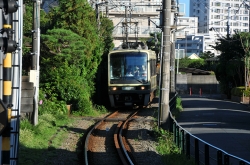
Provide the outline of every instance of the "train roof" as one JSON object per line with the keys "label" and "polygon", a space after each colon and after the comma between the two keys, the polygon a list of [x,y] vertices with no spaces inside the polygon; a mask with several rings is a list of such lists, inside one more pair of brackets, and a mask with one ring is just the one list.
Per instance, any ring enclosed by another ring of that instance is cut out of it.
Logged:
{"label": "train roof", "polygon": [[150,59],[156,59],[156,55],[155,51],[153,51],[149,49],[116,49],[118,50],[113,50],[108,53],[110,54],[122,52],[144,52],[149,54]]}

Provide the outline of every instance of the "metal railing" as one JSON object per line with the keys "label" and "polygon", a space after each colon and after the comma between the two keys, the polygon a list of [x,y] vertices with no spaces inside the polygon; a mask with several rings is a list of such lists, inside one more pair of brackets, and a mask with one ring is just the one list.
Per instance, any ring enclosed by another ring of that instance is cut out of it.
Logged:
{"label": "metal railing", "polygon": [[[192,158],[194,159],[196,164],[199,165],[203,165],[201,164],[208,165],[240,165],[245,165],[249,164],[250,165],[250,162],[236,156],[230,154],[223,150],[212,145],[193,135],[179,125],[170,112],[170,132],[172,132],[174,137],[174,141],[177,146],[181,149],[182,153],[186,155],[188,159]],[[171,111],[175,109],[176,107],[176,99],[178,95],[177,92],[174,97],[171,98],[169,102],[170,110]]]}

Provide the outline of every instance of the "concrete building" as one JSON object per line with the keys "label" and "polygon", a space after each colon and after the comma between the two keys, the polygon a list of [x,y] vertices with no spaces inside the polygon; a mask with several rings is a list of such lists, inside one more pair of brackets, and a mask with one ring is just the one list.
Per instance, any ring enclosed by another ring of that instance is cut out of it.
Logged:
{"label": "concrete building", "polygon": [[179,38],[185,38],[187,34],[188,35],[194,35],[198,33],[198,17],[178,17],[177,24],[178,29],[183,29],[176,32],[176,36],[177,40]]}
{"label": "concrete building", "polygon": [[161,30],[158,26],[160,25],[160,18],[159,20],[160,11],[156,11],[161,9],[162,5],[161,0],[142,1],[134,0],[129,0],[125,1],[110,1],[110,5],[114,5],[115,2],[117,5],[116,7],[110,8],[109,13],[109,17],[113,22],[115,27],[113,33],[115,47],[119,46],[123,43],[126,38],[126,29],[128,33],[128,42],[135,42],[139,39],[145,39],[150,37],[149,33],[160,32],[161,32]]}
{"label": "concrete building", "polygon": [[180,38],[176,40],[175,47],[185,51],[184,53],[184,57],[188,57],[193,54],[199,55],[204,52],[209,51],[212,53],[215,53],[213,54],[218,55],[218,51],[217,53],[210,45],[214,45],[216,39],[213,35],[207,34],[189,34],[191,35],[186,35],[186,37],[184,38]]}
{"label": "concrete building", "polygon": [[249,31],[249,15],[248,4],[250,3],[243,0],[224,0],[220,1],[216,0],[190,0],[190,16],[193,17],[198,17],[198,32],[201,33],[210,33],[212,29],[213,30],[221,36],[225,36],[228,34],[234,34],[235,30],[247,32]]}
{"label": "concrete building", "polygon": [[[134,42],[138,39],[147,40],[145,39],[150,38],[150,33],[161,32],[160,25],[161,24],[160,17],[160,11],[162,8],[162,0],[152,0],[144,1],[140,0],[110,1],[108,0],[109,12],[109,17],[113,22],[115,27],[113,33],[115,47],[117,47],[123,43],[125,38],[125,29],[127,24],[128,36],[128,42]],[[172,11],[171,19],[172,25],[171,25],[174,29],[176,20],[174,18],[174,13],[177,14],[175,11],[175,6],[173,6]],[[184,4],[179,4],[179,11],[178,15],[185,15],[185,8]],[[106,10],[104,6],[101,10]]]}

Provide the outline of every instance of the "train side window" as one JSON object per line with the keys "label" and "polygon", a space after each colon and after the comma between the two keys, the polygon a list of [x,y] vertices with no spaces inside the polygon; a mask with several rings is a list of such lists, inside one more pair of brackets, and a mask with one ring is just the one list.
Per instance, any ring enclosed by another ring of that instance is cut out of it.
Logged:
{"label": "train side window", "polygon": [[151,76],[155,75],[156,73],[156,60],[154,59],[155,60],[150,60],[150,68]]}

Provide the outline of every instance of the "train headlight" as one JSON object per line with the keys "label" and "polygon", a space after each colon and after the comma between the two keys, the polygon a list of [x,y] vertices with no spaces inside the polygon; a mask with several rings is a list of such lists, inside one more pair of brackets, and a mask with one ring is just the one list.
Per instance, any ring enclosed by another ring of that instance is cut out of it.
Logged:
{"label": "train headlight", "polygon": [[144,90],[146,88],[143,86],[141,86],[141,90]]}
{"label": "train headlight", "polygon": [[117,91],[117,87],[111,87],[111,90],[115,91],[116,89]]}

